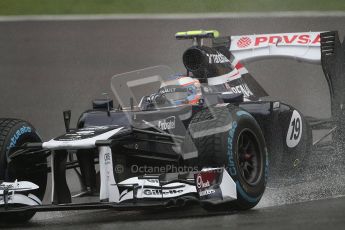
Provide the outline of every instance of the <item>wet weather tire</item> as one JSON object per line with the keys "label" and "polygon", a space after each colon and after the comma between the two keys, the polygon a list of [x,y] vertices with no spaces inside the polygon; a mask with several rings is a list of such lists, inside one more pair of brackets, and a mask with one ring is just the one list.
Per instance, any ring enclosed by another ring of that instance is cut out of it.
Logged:
{"label": "wet weather tire", "polygon": [[[17,147],[29,142],[33,143],[42,141],[40,137],[33,126],[27,122],[17,119],[0,119],[0,181],[4,181],[11,182],[15,180],[24,181],[30,181],[38,185],[39,189],[30,192],[42,200],[45,192],[47,180],[47,161],[45,156],[39,155],[29,158],[24,156],[10,163],[9,161],[10,151],[13,147]],[[0,221],[13,222],[24,222],[30,220],[36,212],[30,211],[28,212],[9,214],[1,214]]]}

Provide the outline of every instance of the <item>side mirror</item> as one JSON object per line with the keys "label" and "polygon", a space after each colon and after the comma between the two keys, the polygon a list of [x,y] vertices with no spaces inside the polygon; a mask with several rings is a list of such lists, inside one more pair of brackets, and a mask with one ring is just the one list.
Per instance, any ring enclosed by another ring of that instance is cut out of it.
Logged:
{"label": "side mirror", "polygon": [[110,111],[109,110],[113,109],[113,100],[109,99],[96,99],[92,101],[93,109],[106,110]]}
{"label": "side mirror", "polygon": [[233,94],[224,93],[219,95],[219,99],[223,101],[225,103],[240,103],[244,101],[243,95],[244,94],[240,93]]}
{"label": "side mirror", "polygon": [[70,130],[70,124],[71,114],[71,110],[66,110],[68,111],[63,111],[63,115],[65,127],[66,132],[69,132]]}

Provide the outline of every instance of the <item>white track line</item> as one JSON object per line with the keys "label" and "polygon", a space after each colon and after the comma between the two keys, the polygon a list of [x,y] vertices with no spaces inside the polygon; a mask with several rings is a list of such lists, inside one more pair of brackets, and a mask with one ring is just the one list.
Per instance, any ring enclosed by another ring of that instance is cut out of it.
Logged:
{"label": "white track line", "polygon": [[324,17],[345,17],[345,11],[284,11],[280,12],[255,12],[233,13],[205,13],[191,14],[187,13],[181,14],[104,14],[82,15],[34,15],[12,16],[0,16],[0,22],[30,21],[69,21],[92,20],[165,20],[201,19],[211,19],[252,18],[290,18],[299,17],[303,18]]}

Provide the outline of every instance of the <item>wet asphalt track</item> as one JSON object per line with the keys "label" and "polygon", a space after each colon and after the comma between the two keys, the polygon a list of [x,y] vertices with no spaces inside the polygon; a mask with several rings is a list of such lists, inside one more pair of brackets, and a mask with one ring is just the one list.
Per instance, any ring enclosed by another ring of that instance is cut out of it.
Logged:
{"label": "wet asphalt track", "polygon": [[[163,64],[169,65],[178,70],[182,70],[181,55],[190,42],[176,41],[173,36],[176,31],[204,28],[218,29],[224,34],[241,34],[303,31],[338,30],[344,35],[345,29],[345,17],[303,18],[284,18],[181,20],[130,20],[35,22],[0,22],[0,117],[16,117],[31,121],[37,128],[45,140],[64,132],[61,111],[65,109],[72,109],[74,124],[81,112],[90,107],[92,98],[100,97],[103,92],[110,92],[109,82],[112,75],[145,67]],[[345,223],[345,198],[325,199],[345,194],[344,157],[340,154],[334,154],[330,151],[315,151],[308,168],[303,176],[292,178],[271,178],[266,193],[256,209],[251,211],[211,217],[199,208],[171,212],[145,213],[127,212],[123,213],[98,211],[94,212],[63,212],[38,214],[29,226],[47,228],[69,227],[74,228],[129,229],[141,226],[146,229],[154,229],[164,227],[168,229],[184,228],[195,229],[216,227],[215,228],[262,229],[325,228],[330,226],[335,229],[342,228]],[[272,60],[248,65],[248,68],[268,92],[272,96],[294,105],[308,115],[319,117],[329,117],[329,96],[320,66],[299,63],[289,60]],[[71,192],[77,191],[79,187],[74,185]],[[324,200],[301,203],[298,202],[323,199]]]}
{"label": "wet asphalt track", "polygon": [[344,218],[345,198],[334,198],[332,199],[320,200],[266,208],[250,210],[245,212],[223,213],[216,213],[210,214],[197,207],[192,207],[185,210],[173,210],[162,212],[125,212],[121,213],[105,211],[95,211],[91,213],[72,214],[67,217],[59,217],[36,221],[24,225],[10,226],[5,227],[16,229],[23,227],[30,229],[40,228],[59,229],[110,229],[114,230],[121,229],[146,229],[150,230],[155,229],[164,229],[168,230],[183,229],[215,229],[219,230],[240,229],[258,229],[256,230],[272,229],[343,229],[345,222]]}

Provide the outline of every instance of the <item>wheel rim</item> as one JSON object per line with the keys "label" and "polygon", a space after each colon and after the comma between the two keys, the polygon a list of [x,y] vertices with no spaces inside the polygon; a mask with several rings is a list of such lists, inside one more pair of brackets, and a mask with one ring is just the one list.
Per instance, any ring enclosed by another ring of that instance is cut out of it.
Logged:
{"label": "wheel rim", "polygon": [[256,185],[260,180],[262,169],[262,159],[260,150],[258,142],[256,136],[249,130],[245,130],[240,133],[238,140],[238,164],[240,173],[242,177],[246,183],[252,186]]}

